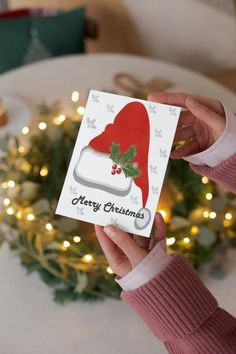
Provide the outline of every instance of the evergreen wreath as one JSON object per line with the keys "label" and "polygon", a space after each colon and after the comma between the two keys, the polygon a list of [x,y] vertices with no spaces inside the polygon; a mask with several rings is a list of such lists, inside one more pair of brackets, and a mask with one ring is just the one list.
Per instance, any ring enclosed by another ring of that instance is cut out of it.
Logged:
{"label": "evergreen wreath", "polygon": [[[67,300],[96,300],[108,297],[119,298],[120,289],[114,280],[114,276],[97,241],[93,225],[83,222],[55,215],[55,210],[80,125],[78,117],[61,115],[58,104],[48,106],[44,104],[39,107],[38,121],[35,127],[23,128],[21,136],[8,138],[1,142],[2,155],[0,165],[0,192],[3,197],[3,208],[0,214],[1,227],[0,232],[2,242],[6,241],[19,257],[28,273],[37,272],[43,281],[51,287],[56,301],[61,303]],[[220,189],[205,177],[201,177],[193,173],[185,161],[171,161],[166,179],[172,207],[168,211],[160,210],[167,222],[167,244],[170,249],[183,252],[196,268],[207,261],[211,261],[210,273],[218,277],[224,276],[224,264],[228,249],[236,246],[236,228],[235,219],[236,201],[233,195]],[[127,176],[137,177],[139,173],[138,166],[131,163],[137,151],[135,145],[122,154],[119,150],[119,145],[114,142],[111,147],[110,158],[126,172]],[[73,187],[70,192],[74,194]]]}

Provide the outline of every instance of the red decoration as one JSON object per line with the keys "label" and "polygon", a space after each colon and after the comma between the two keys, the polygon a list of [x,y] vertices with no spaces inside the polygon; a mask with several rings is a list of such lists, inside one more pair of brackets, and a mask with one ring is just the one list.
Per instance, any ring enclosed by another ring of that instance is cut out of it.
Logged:
{"label": "red decoration", "polygon": [[149,189],[148,172],[148,156],[150,137],[150,127],[148,114],[144,105],[139,102],[131,102],[124,107],[117,115],[112,124],[108,124],[105,129],[101,134],[90,141],[89,146],[100,152],[106,153],[110,154],[110,147],[112,143],[120,144],[119,151],[125,152],[134,144],[137,148],[137,154],[132,161],[138,163],[138,169],[142,171],[141,175],[132,181],[142,190],[142,195],[143,207],[145,207],[147,201]]}

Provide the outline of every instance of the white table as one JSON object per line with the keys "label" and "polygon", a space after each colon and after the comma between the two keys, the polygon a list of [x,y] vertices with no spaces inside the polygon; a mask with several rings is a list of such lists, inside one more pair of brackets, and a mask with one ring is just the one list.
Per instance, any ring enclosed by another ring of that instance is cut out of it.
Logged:
{"label": "white table", "polygon": [[[9,251],[7,246],[3,246],[0,250],[0,344],[2,354],[103,354],[134,354],[161,354],[166,352],[163,345],[157,341],[142,322],[128,306],[121,301],[111,300],[93,304],[75,303],[68,303],[64,306],[53,303],[49,288],[40,281],[37,274],[25,275],[25,270],[20,266],[18,258],[13,256]],[[148,59],[122,55],[107,55],[74,56],[45,61],[6,73],[0,77],[0,94],[16,95],[32,106],[46,98],[49,103],[57,99],[67,100],[75,88],[85,95],[90,88],[108,90],[112,88],[112,79],[114,74],[121,71],[125,71],[133,74],[144,82],[155,76],[160,76],[175,82],[196,93],[224,100],[231,108],[236,110],[236,98],[234,94],[217,84],[202,76],[175,66]],[[224,280],[218,281],[205,275],[204,280],[208,286],[218,298],[222,306],[236,315],[236,304],[234,300],[236,292],[236,252],[232,251],[230,255],[230,272]]]}

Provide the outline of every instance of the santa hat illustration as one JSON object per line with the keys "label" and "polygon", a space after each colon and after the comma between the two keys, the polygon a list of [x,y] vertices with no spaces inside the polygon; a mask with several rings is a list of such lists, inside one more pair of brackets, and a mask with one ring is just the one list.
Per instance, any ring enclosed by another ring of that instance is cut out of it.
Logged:
{"label": "santa hat illustration", "polygon": [[144,217],[135,219],[135,225],[137,229],[142,229],[146,227],[150,221],[151,215],[149,209],[146,208],[149,190],[148,167],[148,155],[150,136],[150,127],[148,114],[144,105],[139,102],[130,102],[117,114],[112,124],[108,124],[103,132],[91,140],[88,146],[83,149],[81,153],[80,158],[74,169],[74,178],[79,182],[87,186],[105,190],[110,193],[122,196],[127,195],[130,191],[133,182],[140,188],[142,197],[142,207],[139,212]]}

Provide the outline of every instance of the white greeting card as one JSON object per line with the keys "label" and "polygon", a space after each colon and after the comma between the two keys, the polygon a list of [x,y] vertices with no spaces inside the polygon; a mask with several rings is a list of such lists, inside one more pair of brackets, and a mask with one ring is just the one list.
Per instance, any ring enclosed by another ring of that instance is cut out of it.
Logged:
{"label": "white greeting card", "polygon": [[152,226],[166,170],[170,152],[180,113],[180,108],[117,95],[91,90],[64,184],[57,208],[57,214],[101,225],[113,224],[128,232],[148,237],[150,236]]}

